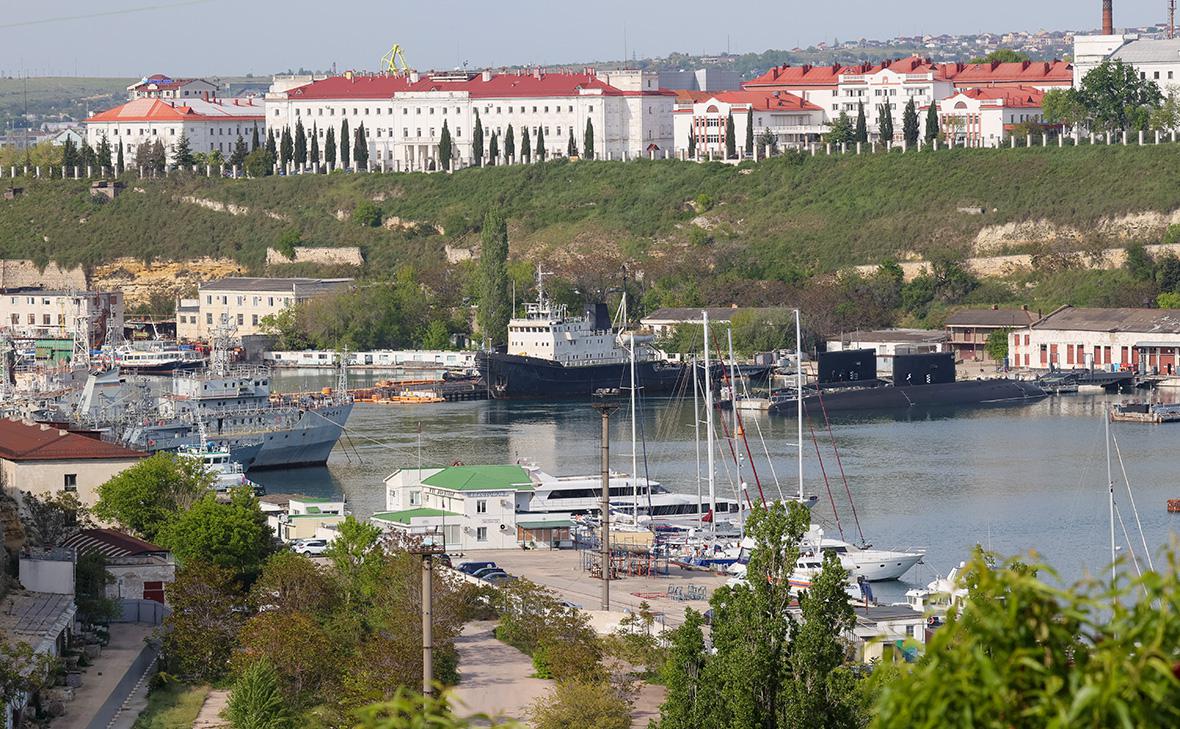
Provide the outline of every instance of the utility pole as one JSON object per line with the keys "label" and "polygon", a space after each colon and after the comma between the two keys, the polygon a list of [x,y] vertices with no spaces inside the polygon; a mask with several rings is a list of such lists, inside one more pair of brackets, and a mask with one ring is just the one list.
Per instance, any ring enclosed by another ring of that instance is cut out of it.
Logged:
{"label": "utility pole", "polygon": [[444,534],[425,534],[421,542],[407,551],[419,555],[422,561],[422,606],[421,611],[423,658],[422,692],[425,697],[433,694],[433,637],[432,620],[433,598],[433,555],[445,553]]}
{"label": "utility pole", "polygon": [[607,401],[599,401],[592,405],[601,415],[601,473],[602,483],[601,506],[601,537],[600,541],[602,568],[602,588],[601,609],[605,611],[610,610],[610,592],[609,588],[611,564],[610,539],[609,531],[610,514],[609,424],[611,414],[620,407],[615,403]]}

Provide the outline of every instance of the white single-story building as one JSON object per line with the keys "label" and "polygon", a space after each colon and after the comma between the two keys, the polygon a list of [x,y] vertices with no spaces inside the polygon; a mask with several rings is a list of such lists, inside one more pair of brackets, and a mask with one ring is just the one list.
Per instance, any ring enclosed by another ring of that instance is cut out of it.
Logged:
{"label": "white single-story building", "polygon": [[1093,368],[1113,371],[1126,370],[1163,374],[1176,374],[1180,363],[1180,310],[1133,308],[1079,308],[1064,306],[1025,328],[1012,330],[1009,334],[1009,360],[1013,366],[1035,369],[1051,369]]}
{"label": "white single-story building", "polygon": [[321,537],[323,529],[335,527],[346,519],[347,513],[344,500],[288,494],[269,494],[259,498],[260,508],[267,516],[268,524],[280,540],[286,543],[301,539]]}

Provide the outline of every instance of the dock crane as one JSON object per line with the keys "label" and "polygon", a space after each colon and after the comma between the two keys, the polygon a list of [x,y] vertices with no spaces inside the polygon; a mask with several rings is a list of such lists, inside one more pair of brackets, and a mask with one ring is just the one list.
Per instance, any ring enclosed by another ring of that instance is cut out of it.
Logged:
{"label": "dock crane", "polygon": [[402,48],[399,44],[395,43],[392,47],[382,58],[380,62],[383,70],[389,73],[409,73],[410,67],[405,58]]}

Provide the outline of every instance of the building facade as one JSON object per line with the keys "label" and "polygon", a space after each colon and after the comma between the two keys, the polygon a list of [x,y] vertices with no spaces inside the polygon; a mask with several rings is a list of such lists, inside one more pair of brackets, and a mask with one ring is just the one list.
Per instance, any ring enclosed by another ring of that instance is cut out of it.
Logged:
{"label": "building facade", "polygon": [[[972,88],[960,91],[938,102],[939,133],[941,138],[957,146],[994,147],[1002,145],[1016,126],[1028,123],[1044,125],[1043,100],[1044,92],[1032,87],[1006,87]],[[919,116],[919,122],[924,136],[928,104]]]}
{"label": "building facade", "polygon": [[[723,157],[726,151],[727,119],[732,115],[734,123],[734,148],[740,155],[744,148],[751,111],[753,116],[753,134],[756,145],[768,130],[779,147],[800,146],[816,140],[827,130],[823,111],[819,106],[788,93],[776,91],[732,91],[719,93],[697,92],[678,92],[674,112],[675,146],[677,150],[694,149],[698,157]],[[695,137],[695,143],[690,143],[690,137]]]}
{"label": "building facade", "polygon": [[93,438],[49,426],[10,419],[0,420],[0,473],[5,487],[46,497],[63,491],[74,493],[84,505],[93,506],[97,500],[97,488],[106,481],[138,463],[146,454]]}
{"label": "building facade", "polygon": [[127,87],[129,101],[144,98],[171,99],[192,99],[213,97],[218,95],[218,87],[215,83],[201,79],[173,79],[163,74],[156,74],[144,78],[140,81]]}
{"label": "building facade", "polygon": [[[279,78],[266,97],[266,122],[276,133],[302,125],[307,135],[316,135],[321,150],[326,146],[328,129],[333,129],[337,145],[346,123],[351,147],[358,127],[363,125],[371,167],[390,169],[433,169],[439,164],[438,151],[444,123],[451,137],[454,160],[470,165],[473,155],[473,139],[477,115],[484,131],[484,157],[488,157],[491,137],[496,134],[502,162],[505,155],[505,137],[510,126],[513,130],[516,162],[523,157],[523,135],[527,131],[535,159],[537,135],[543,135],[547,157],[566,156],[571,136],[579,153],[584,152],[584,137],[588,122],[594,130],[594,149],[596,158],[618,158],[672,150],[672,93],[658,88],[658,74],[640,71],[549,73],[538,70],[526,73],[356,74],[317,79],[298,86]],[[353,164],[338,158],[340,167]]]}
{"label": "building facade", "polygon": [[[987,309],[968,309],[958,311],[948,316],[944,324],[949,348],[956,355],[956,359],[963,362],[996,363],[987,352],[987,340],[995,331],[1013,331],[1026,328],[1039,319],[1039,315],[1025,308],[1017,309],[1002,309],[998,307]],[[1015,367],[1010,351],[1009,362]]]}
{"label": "building facade", "polygon": [[215,328],[221,325],[222,315],[227,316],[230,326],[236,328],[235,335],[239,337],[263,333],[264,319],[280,313],[290,307],[315,297],[345,290],[353,284],[351,279],[275,278],[231,277],[200,284],[196,299],[182,299],[177,305],[177,338],[186,341],[208,340]]}
{"label": "building facade", "polygon": [[1180,365],[1180,313],[1174,310],[1125,308],[1115,309],[1078,308],[1065,306],[1024,328],[1012,330],[1009,335],[1009,358],[1014,366],[1032,369],[1078,369],[1131,370],[1152,374],[1174,375]]}
{"label": "building facade", "polygon": [[158,141],[164,148],[171,164],[175,159],[175,146],[183,135],[193,153],[219,152],[227,159],[240,136],[249,147],[256,131],[261,141],[265,132],[264,106],[259,99],[218,99],[210,97],[173,101],[157,98],[140,98],[92,116],[85,121],[87,143],[96,148],[105,137],[112,148],[111,166],[116,165],[118,148],[122,145],[125,165],[134,165],[140,145],[152,145]]}
{"label": "building facade", "polygon": [[119,292],[79,292],[33,288],[0,289],[0,330],[18,338],[47,338],[70,339],[77,337],[86,341],[92,349],[100,346],[106,339],[110,329],[121,338],[125,313],[123,294]]}
{"label": "building facade", "polygon": [[83,529],[67,538],[61,546],[74,549],[79,557],[96,553],[104,558],[107,570],[113,579],[105,588],[106,597],[113,600],[146,600],[166,604],[165,586],[175,580],[176,563],[171,552],[167,549],[116,530],[105,528]]}

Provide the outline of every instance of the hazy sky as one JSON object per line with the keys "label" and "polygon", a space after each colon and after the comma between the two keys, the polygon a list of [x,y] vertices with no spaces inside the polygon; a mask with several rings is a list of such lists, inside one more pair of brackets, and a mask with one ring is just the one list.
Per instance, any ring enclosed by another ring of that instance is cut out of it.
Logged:
{"label": "hazy sky", "polygon": [[[46,2],[4,0],[0,23],[0,75],[16,75],[23,69],[34,75],[140,76],[155,72],[180,75],[266,74],[291,68],[377,69],[380,58],[395,41],[402,45],[411,64],[419,69],[450,68],[466,61],[473,67],[515,64],[547,64],[621,58],[625,48],[643,57],[675,52],[739,52],[806,46],[825,40],[904,35],[1019,30],[1096,28],[1100,21],[1100,0],[998,0],[964,3],[943,0],[810,2],[758,0],[720,4],[713,0],[602,0],[576,3],[539,0],[464,0],[404,2],[397,0],[104,0],[53,0]],[[1115,21],[1117,26],[1137,26],[1165,21],[1167,0],[1115,0]]]}

